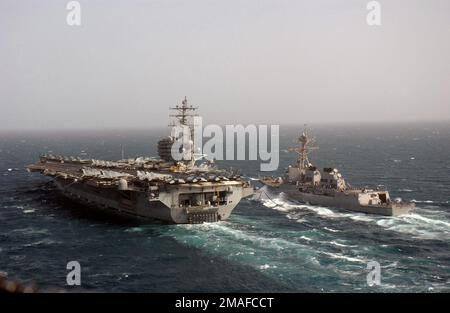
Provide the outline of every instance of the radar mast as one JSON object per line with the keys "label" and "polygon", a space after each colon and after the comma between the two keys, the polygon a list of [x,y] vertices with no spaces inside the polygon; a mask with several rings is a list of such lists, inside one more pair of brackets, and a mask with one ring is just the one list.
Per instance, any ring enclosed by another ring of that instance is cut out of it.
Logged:
{"label": "radar mast", "polygon": [[298,139],[298,142],[301,144],[297,147],[292,149],[289,149],[298,153],[297,164],[299,169],[301,173],[304,173],[304,170],[311,166],[311,163],[309,162],[308,155],[311,151],[312,150],[318,149],[318,147],[314,146],[315,142],[315,138],[310,136],[308,132],[308,128],[307,130],[306,127]]}
{"label": "radar mast", "polygon": [[[190,127],[192,131],[193,129],[193,117],[197,116],[199,115],[194,112],[199,108],[188,104],[187,98],[185,97],[183,101],[181,106],[179,105],[174,106],[176,107],[170,107],[169,109],[177,112],[174,114],[170,114],[169,116],[174,118],[178,121],[180,125],[184,125]],[[168,126],[173,126],[176,124],[172,123],[174,124],[172,124]]]}
{"label": "radar mast", "polygon": [[[188,101],[186,95],[181,105],[177,105],[168,109],[174,111],[174,114],[168,115],[173,119],[169,126],[185,126],[189,128],[189,135],[190,146],[188,149],[190,156],[190,164],[191,166],[195,163],[196,155],[194,150],[196,146],[194,140],[195,140],[194,129],[195,129],[194,124],[194,117],[198,116],[197,112],[198,108],[191,105],[188,105]],[[185,148],[182,149],[185,151]]]}

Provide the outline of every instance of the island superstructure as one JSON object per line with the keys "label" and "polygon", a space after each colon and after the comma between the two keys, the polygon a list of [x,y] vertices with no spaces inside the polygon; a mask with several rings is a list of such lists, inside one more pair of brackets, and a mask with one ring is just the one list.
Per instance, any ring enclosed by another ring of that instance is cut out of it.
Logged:
{"label": "island superstructure", "polygon": [[336,168],[324,168],[322,172],[308,160],[308,154],[314,148],[315,139],[309,135],[307,129],[299,136],[299,146],[293,150],[298,153],[298,157],[294,165],[289,166],[286,174],[282,177],[265,177],[259,180],[271,189],[278,192],[284,192],[289,198],[316,205],[346,209],[351,211],[390,216],[396,216],[409,213],[415,207],[414,203],[404,203],[400,199],[392,200],[387,190],[360,188],[351,187],[344,179],[341,173]]}
{"label": "island superstructure", "polygon": [[[41,156],[39,162],[26,167],[31,172],[39,172],[54,179],[55,184],[64,195],[88,206],[123,215],[146,219],[152,218],[174,223],[199,223],[226,220],[242,198],[253,194],[253,187],[239,173],[218,169],[212,161],[205,160],[200,156],[196,155],[194,149],[182,149],[189,156],[178,162],[172,157],[171,148],[176,139],[172,134],[158,142],[159,158],[142,157],[112,161],[48,155]],[[174,122],[193,131],[193,119],[198,108],[188,105],[186,97],[181,104],[169,109],[175,112],[172,116]],[[194,146],[194,135],[189,143]]]}

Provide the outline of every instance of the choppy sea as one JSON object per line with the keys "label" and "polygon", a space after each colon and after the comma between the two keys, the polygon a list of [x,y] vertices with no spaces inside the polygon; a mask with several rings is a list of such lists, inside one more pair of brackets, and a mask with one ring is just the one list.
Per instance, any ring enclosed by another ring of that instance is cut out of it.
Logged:
{"label": "choppy sea", "polygon": [[[122,145],[127,157],[156,155],[156,142],[167,130],[51,132],[16,132],[0,133],[0,272],[26,282],[32,281],[42,288],[66,288],[67,262],[77,260],[81,266],[81,291],[158,292],[285,292],[450,292],[450,125],[446,123],[428,124],[370,125],[344,125],[312,126],[319,148],[310,155],[311,162],[321,167],[337,167],[351,185],[370,186],[384,185],[390,190],[391,196],[414,201],[417,208],[413,214],[400,217],[381,217],[298,203],[285,198],[283,194],[257,193],[253,198],[242,200],[228,221],[198,225],[170,225],[159,222],[145,224],[98,214],[71,202],[60,196],[48,178],[26,172],[24,167],[44,153],[65,154],[87,158],[120,159]],[[273,175],[280,175],[296,156],[287,149],[294,145],[299,127],[281,126],[280,131],[280,168]],[[238,168],[250,179],[256,179],[260,174],[258,161],[222,161],[220,166]],[[367,263],[374,260],[381,265],[380,286],[368,286],[367,281]]]}

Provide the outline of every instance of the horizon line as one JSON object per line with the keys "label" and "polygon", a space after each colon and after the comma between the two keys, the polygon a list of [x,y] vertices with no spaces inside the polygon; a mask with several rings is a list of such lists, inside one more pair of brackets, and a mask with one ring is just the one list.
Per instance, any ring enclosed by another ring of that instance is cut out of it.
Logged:
{"label": "horizon line", "polygon": [[[283,123],[252,123],[255,125],[277,125],[287,127],[291,127],[308,125],[310,127],[315,125],[320,127],[327,126],[359,126],[357,127],[365,126],[388,125],[398,124],[401,125],[412,125],[423,124],[438,123],[436,124],[450,123],[450,118],[434,120],[406,120],[394,121],[396,120],[388,121],[359,121],[355,122],[347,121],[319,122],[313,122],[307,123],[303,122],[295,123],[291,122]],[[0,133],[34,132],[51,132],[55,131],[64,132],[83,132],[94,131],[98,132],[125,131],[161,130],[171,127],[170,126],[148,126],[126,127],[88,127],[72,128],[74,127],[62,128],[53,127],[45,128],[0,128]],[[229,124],[217,123],[221,127],[228,125],[252,125],[244,123]]]}

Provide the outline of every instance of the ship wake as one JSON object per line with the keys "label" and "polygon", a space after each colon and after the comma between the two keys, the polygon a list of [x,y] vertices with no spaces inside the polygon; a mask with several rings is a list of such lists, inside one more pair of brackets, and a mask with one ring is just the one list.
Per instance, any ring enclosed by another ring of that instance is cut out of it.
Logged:
{"label": "ship wake", "polygon": [[319,217],[326,219],[350,219],[357,222],[369,223],[383,228],[387,230],[410,235],[418,239],[450,240],[450,223],[444,221],[446,215],[445,211],[427,209],[426,207],[416,207],[416,212],[402,216],[394,217],[379,216],[350,212],[341,210],[295,202],[287,199],[283,193],[278,194],[274,194],[264,187],[254,195],[253,199],[261,202],[264,206],[284,213],[288,219],[295,220],[299,222],[307,221],[305,212],[309,212],[314,214]]}

